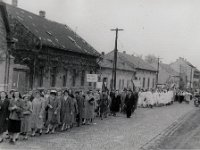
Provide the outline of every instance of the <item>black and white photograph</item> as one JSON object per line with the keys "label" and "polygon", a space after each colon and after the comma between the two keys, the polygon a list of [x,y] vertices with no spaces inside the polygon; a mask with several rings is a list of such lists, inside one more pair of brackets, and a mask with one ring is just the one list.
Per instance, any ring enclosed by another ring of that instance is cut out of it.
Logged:
{"label": "black and white photograph", "polygon": [[200,0],[195,0],[0,0],[0,150],[200,150]]}

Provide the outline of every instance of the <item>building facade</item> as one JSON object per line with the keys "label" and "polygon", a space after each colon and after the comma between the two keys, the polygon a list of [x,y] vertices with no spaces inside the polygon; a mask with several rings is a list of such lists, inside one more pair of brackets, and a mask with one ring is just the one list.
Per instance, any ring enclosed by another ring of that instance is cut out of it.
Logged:
{"label": "building facade", "polygon": [[15,41],[14,47],[9,55],[13,57],[13,61],[14,62],[10,61],[10,76],[11,80],[9,82],[10,88],[18,89],[19,91],[24,92],[25,90],[37,88],[62,88],[83,89],[94,88],[95,84],[89,83],[86,80],[86,74],[91,74],[96,73],[99,67],[97,63],[97,60],[100,55],[93,47],[66,25],[51,21],[45,18],[45,12],[41,11],[39,15],[37,15],[12,5],[6,4],[6,9],[8,13],[8,18],[12,37]]}
{"label": "building facade", "polygon": [[[120,58],[118,54],[117,62],[116,79],[116,89],[121,91],[122,90],[125,88],[131,88],[133,85],[131,81],[132,80],[135,78],[135,74],[136,72],[135,68],[134,68]],[[113,82],[112,78],[113,66],[113,52],[112,52],[102,56],[103,58],[101,62],[100,63],[100,68],[99,73],[103,83],[103,87],[105,87],[110,90],[112,89]]]}
{"label": "building facade", "polygon": [[[178,72],[177,72],[173,69],[172,69],[170,65],[160,62],[159,64],[158,79],[158,85],[165,85],[170,87],[176,85],[174,86],[179,87],[179,83],[180,77]],[[149,62],[150,65],[155,68],[158,68],[158,64],[155,60],[155,62],[152,61],[151,63]]]}
{"label": "building facade", "polygon": [[[117,86],[120,90],[124,88],[125,87],[133,87],[132,82],[136,82],[140,84],[138,85],[139,84],[136,85],[140,88],[147,89],[155,88],[156,80],[156,71],[152,66],[148,65],[145,61],[140,58],[130,55],[129,55],[124,52],[118,52],[117,57],[118,57],[117,62]],[[105,60],[105,59],[109,59],[109,61],[107,61],[100,65],[101,67],[101,71],[102,77],[109,76],[108,81],[108,82],[111,87],[112,81],[112,72],[113,64],[114,52],[112,51],[104,56],[104,62]]]}
{"label": "building facade", "polygon": [[175,71],[179,73],[180,79],[180,88],[185,88],[183,89],[189,88],[193,88],[194,76],[195,66],[194,66],[184,58],[181,57],[174,62],[169,65],[175,70]]}

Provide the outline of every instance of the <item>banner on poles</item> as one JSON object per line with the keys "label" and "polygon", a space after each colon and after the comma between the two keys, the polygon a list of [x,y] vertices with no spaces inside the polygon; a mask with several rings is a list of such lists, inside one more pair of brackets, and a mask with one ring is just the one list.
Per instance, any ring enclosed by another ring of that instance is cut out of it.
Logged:
{"label": "banner on poles", "polygon": [[98,80],[98,75],[96,74],[88,74],[86,75],[87,79],[87,82],[97,82]]}

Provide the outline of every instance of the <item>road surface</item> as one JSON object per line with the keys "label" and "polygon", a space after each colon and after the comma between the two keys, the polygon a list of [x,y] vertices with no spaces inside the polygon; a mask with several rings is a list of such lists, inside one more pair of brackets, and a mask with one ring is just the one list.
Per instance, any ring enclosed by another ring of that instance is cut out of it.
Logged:
{"label": "road surface", "polygon": [[0,144],[0,150],[135,150],[144,148],[149,146],[150,141],[151,141],[160,135],[167,129],[174,124],[185,118],[196,110],[193,105],[183,104],[178,104],[176,103],[170,106],[154,108],[153,109],[147,108],[138,108],[135,114],[129,120],[125,116],[121,114],[116,117],[109,117],[103,120],[95,119],[96,124],[92,125],[87,125],[77,128],[77,127],[68,132],[59,132],[55,134],[47,135],[43,135],[40,137],[29,138],[28,141],[19,140],[15,145],[10,145],[7,141]]}

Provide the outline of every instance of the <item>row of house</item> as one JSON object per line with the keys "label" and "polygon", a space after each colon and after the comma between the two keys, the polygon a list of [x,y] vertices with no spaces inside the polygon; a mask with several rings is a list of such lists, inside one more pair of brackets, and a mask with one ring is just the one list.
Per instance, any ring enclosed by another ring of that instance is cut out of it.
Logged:
{"label": "row of house", "polygon": [[[17,7],[17,0],[14,0],[12,5],[0,2],[0,66],[1,72],[0,81],[0,90],[4,90],[17,89],[22,92],[26,91],[26,90],[40,87],[45,88],[53,88],[51,87],[82,89],[91,89],[96,87],[96,83],[87,82],[86,77],[87,74],[98,74],[99,76],[98,81],[103,81],[103,86],[109,89],[112,87],[112,75],[114,52],[114,50],[107,54],[101,54],[96,50],[87,42],[70,28],[69,26],[53,21],[46,19],[44,11],[40,11],[38,15]],[[117,59],[117,89],[121,90],[132,86],[132,82],[134,82],[143,89],[155,88],[157,84],[180,84],[180,81],[188,82],[196,87],[198,87],[200,73],[195,67],[186,62],[192,69],[186,67],[182,61],[179,65],[179,61],[178,61],[169,65],[161,63],[158,72],[156,64],[151,64],[138,57],[127,54],[125,52],[118,52]],[[158,83],[157,80],[157,72],[158,74]]]}

